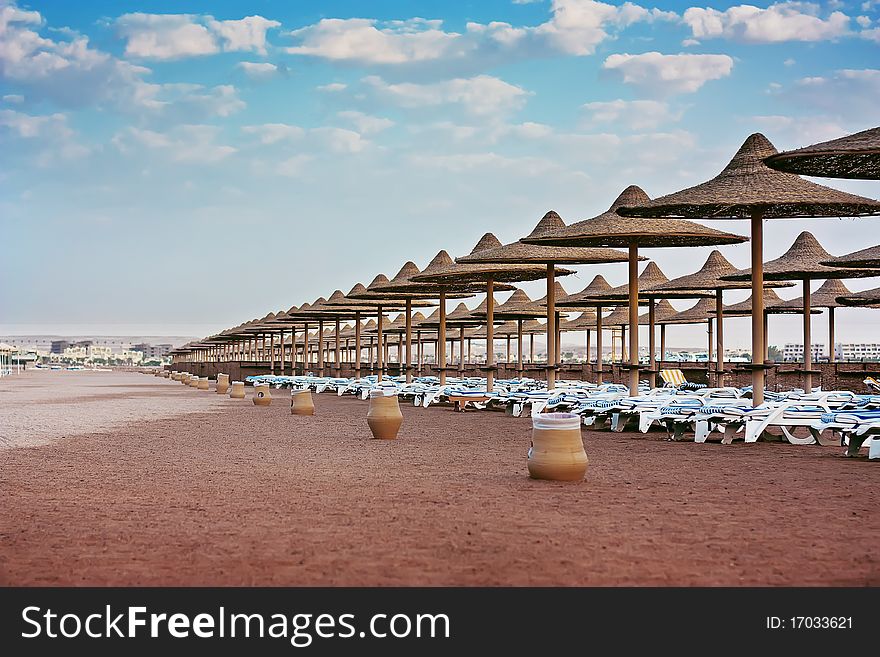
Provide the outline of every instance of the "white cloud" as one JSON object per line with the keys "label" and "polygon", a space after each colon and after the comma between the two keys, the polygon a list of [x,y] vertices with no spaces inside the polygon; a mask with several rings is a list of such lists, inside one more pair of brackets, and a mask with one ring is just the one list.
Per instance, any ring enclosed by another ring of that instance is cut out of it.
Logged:
{"label": "white cloud", "polygon": [[529,156],[519,157],[511,157],[492,152],[486,153],[467,153],[434,155],[413,155],[410,159],[413,164],[421,167],[442,169],[455,173],[468,173],[474,171],[502,171],[527,176],[537,176],[552,172],[562,171],[562,167],[558,163],[546,158]]}
{"label": "white cloud", "polygon": [[130,57],[164,60],[215,54],[222,51],[249,51],[266,54],[266,33],[268,29],[280,26],[280,23],[257,16],[251,16],[238,20],[219,21],[210,16],[200,16],[188,14],[149,14],[137,12],[122,15],[115,22],[117,31],[126,41],[125,54]]}
{"label": "white cloud", "polygon": [[796,62],[796,60],[792,58],[788,58],[783,62],[784,66],[793,66]]}
{"label": "white cloud", "polygon": [[860,27],[864,28],[868,28],[872,23],[872,19],[867,16],[857,16],[856,21]]}
{"label": "white cloud", "polygon": [[611,101],[586,103],[582,107],[589,115],[588,123],[612,123],[619,124],[633,130],[651,130],[663,124],[678,121],[682,115],[682,111],[673,111],[666,102],[651,100],[638,100],[628,101],[621,99]]}
{"label": "white cloud", "polygon": [[741,120],[746,125],[759,127],[760,131],[768,135],[772,143],[782,150],[799,147],[807,144],[820,142],[840,137],[848,132],[839,122],[823,117],[810,116],[804,117],[796,117],[785,115],[761,115],[745,117]]}
{"label": "white cloud", "polygon": [[7,131],[14,137],[30,142],[38,149],[36,153],[36,163],[40,166],[48,166],[58,159],[67,160],[81,158],[91,151],[79,142],[74,131],[69,127],[66,114],[56,113],[48,115],[32,115],[3,108],[0,112],[0,137]]}
{"label": "white cloud", "polygon": [[314,159],[312,156],[305,154],[298,154],[279,162],[274,172],[281,176],[290,177],[299,177],[305,169]]}
{"label": "white cloud", "polygon": [[291,54],[318,57],[334,61],[378,65],[410,65],[437,62],[466,62],[472,67],[484,67],[490,62],[528,56],[546,56],[556,53],[575,55],[593,54],[597,45],[634,23],[678,19],[676,13],[644,8],[628,1],[619,6],[590,0],[552,0],[550,19],[536,26],[515,26],[498,20],[485,24],[473,22],[467,23],[464,32],[444,31],[442,21],[419,18],[385,22],[364,18],[337,19],[329,18],[290,32],[297,44],[286,49]]}
{"label": "white cloud", "polygon": [[807,2],[781,2],[765,9],[749,5],[738,5],[722,11],[710,8],[691,7],[684,12],[682,21],[691,28],[694,39],[724,38],[751,43],[767,43],[791,41],[818,41],[832,39],[846,35],[849,31],[850,17],[836,10],[823,19],[819,14],[819,5]]}
{"label": "white cloud", "polygon": [[278,67],[274,64],[266,62],[239,62],[236,67],[241,69],[248,77],[259,80],[274,77],[278,72]]}
{"label": "white cloud", "polygon": [[319,91],[331,93],[339,92],[343,91],[347,89],[348,85],[341,83],[330,83],[325,85],[321,85],[315,88]]}
{"label": "white cloud", "polygon": [[24,96],[19,94],[7,94],[2,97],[3,102],[10,104],[22,104],[24,101]]}
{"label": "white cloud", "polygon": [[335,153],[348,154],[352,154],[361,152],[369,146],[371,142],[363,138],[362,135],[355,131],[334,127],[322,127],[311,129],[310,134],[317,137],[324,147]]}
{"label": "white cloud", "polygon": [[375,117],[356,110],[339,111],[336,116],[353,125],[357,132],[364,135],[373,134],[383,131],[391,127],[395,124],[392,120],[382,117]]}
{"label": "white cloud", "polygon": [[862,11],[872,11],[875,7],[880,6],[880,0],[867,0],[861,4]]}
{"label": "white cloud", "polygon": [[112,142],[122,154],[137,154],[145,151],[151,151],[164,155],[173,162],[207,164],[216,163],[235,153],[237,149],[228,145],[218,144],[216,140],[220,129],[214,126],[204,125],[180,125],[167,132],[162,132],[132,127],[128,128],[114,135]]}
{"label": "white cloud", "polygon": [[811,108],[820,110],[828,116],[845,119],[861,125],[868,122],[876,126],[877,108],[880,104],[880,69],[841,69],[826,77],[818,76],[802,78],[787,86],[776,89],[772,92],[781,99],[801,108]]}
{"label": "white cloud", "polygon": [[861,31],[860,34],[861,37],[867,39],[880,43],[880,28],[872,28],[870,29]]}
{"label": "white cloud", "polygon": [[459,78],[433,83],[422,84],[412,83],[389,83],[377,76],[369,76],[363,80],[372,96],[390,104],[409,109],[418,108],[450,106],[458,106],[468,113],[477,116],[487,116],[512,111],[522,107],[530,92],[492,76],[481,75],[471,78]]}
{"label": "white cloud", "polygon": [[652,94],[661,95],[695,92],[708,81],[730,76],[733,65],[733,59],[727,55],[701,54],[688,54],[666,55],[655,51],[636,55],[626,54],[615,54],[607,57],[602,67],[619,75],[624,83],[631,84]]}
{"label": "white cloud", "polygon": [[267,123],[269,124],[245,126],[241,130],[246,134],[253,134],[258,136],[262,144],[268,145],[284,141],[293,141],[301,139],[305,135],[305,130],[298,126],[279,123]]}

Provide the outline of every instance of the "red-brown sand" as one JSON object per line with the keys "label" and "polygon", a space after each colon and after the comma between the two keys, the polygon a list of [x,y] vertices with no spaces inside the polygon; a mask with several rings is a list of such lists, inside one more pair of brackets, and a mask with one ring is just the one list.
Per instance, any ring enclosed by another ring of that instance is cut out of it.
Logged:
{"label": "red-brown sand", "polygon": [[[455,413],[448,408],[403,408],[405,421],[397,441],[372,441],[365,420],[367,402],[328,394],[316,395],[316,417],[290,416],[288,392],[275,390],[276,399],[268,409],[228,398],[209,411],[131,423],[110,432],[63,439],[45,446],[0,449],[0,585],[878,585],[880,581],[876,546],[880,523],[875,496],[880,485],[880,463],[841,457],[843,448],[760,443],[729,445],[666,442],[663,434],[583,432],[591,465],[582,484],[529,480],[526,465],[531,420],[492,412]],[[144,376],[142,386],[172,407],[180,398],[211,394]]]}

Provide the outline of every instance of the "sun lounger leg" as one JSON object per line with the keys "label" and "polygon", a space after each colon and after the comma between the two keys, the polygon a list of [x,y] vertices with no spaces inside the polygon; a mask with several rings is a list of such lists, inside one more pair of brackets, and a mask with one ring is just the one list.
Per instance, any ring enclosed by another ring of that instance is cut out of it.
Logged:
{"label": "sun lounger leg", "polygon": [[696,422],[695,429],[694,443],[701,443],[705,442],[711,430],[709,422],[706,420],[701,420]]}
{"label": "sun lounger leg", "polygon": [[738,427],[733,424],[725,425],[723,435],[722,444],[732,444],[735,437],[736,433],[738,433]]}
{"label": "sun lounger leg", "polygon": [[869,451],[868,456],[869,460],[876,460],[880,459],[880,438],[876,437],[873,437],[869,446]]}

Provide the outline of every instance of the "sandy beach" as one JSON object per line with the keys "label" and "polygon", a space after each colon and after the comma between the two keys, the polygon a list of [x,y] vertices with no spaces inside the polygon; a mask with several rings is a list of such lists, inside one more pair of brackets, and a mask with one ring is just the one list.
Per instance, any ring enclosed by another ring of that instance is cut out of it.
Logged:
{"label": "sandy beach", "polygon": [[[278,391],[271,407],[264,408],[138,374],[96,373],[56,377],[41,374],[4,381],[2,410],[6,443],[17,446],[0,450],[0,585],[880,585],[880,560],[872,550],[880,525],[872,500],[880,480],[877,464],[840,457],[841,447],[667,443],[664,433],[630,434],[583,432],[590,465],[585,482],[569,484],[529,480],[526,465],[531,420],[492,412],[454,413],[449,408],[403,408],[405,422],[397,441],[372,441],[365,421],[366,401],[317,394],[315,417],[290,416],[288,392]],[[36,420],[46,427],[36,439],[28,423]]]}

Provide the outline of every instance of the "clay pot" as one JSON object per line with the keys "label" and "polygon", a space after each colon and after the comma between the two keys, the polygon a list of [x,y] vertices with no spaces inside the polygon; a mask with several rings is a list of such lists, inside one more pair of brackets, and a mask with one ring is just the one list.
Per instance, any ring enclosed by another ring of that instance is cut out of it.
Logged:
{"label": "clay pot", "polygon": [[235,399],[245,399],[245,386],[244,382],[236,381],[232,382],[230,392],[230,398]]}
{"label": "clay pot", "polygon": [[230,385],[229,382],[229,375],[221,373],[218,373],[217,377],[216,390],[217,394],[227,394]]}
{"label": "clay pot", "polygon": [[546,413],[532,416],[533,425],[531,445],[528,454],[528,469],[531,477],[537,479],[568,481],[582,480],[587,470],[588,462],[580,430],[581,420],[580,416],[570,413]]}
{"label": "clay pot", "polygon": [[291,415],[314,415],[315,411],[314,403],[311,392],[308,388],[304,390],[291,390]]}
{"label": "clay pot", "polygon": [[370,403],[367,415],[367,422],[375,439],[395,439],[403,420],[399,405],[397,394],[387,394],[382,390],[372,390],[370,394]]}
{"label": "clay pot", "polygon": [[169,371],[163,371],[162,373],[162,377],[165,378],[170,378],[171,372]]}
{"label": "clay pot", "polygon": [[267,406],[271,404],[271,398],[269,386],[268,384],[255,384],[254,389],[253,404],[259,406]]}
{"label": "clay pot", "polygon": [[197,384],[197,388],[200,390],[210,390],[209,383],[210,383],[208,377],[199,377]]}

